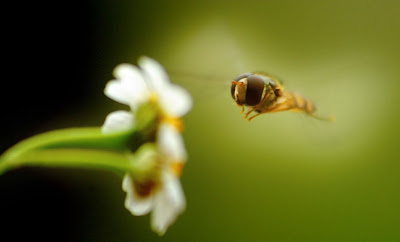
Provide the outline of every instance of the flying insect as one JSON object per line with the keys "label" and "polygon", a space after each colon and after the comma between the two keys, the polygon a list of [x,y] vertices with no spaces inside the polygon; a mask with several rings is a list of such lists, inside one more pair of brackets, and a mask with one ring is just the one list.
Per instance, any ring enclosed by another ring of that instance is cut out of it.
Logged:
{"label": "flying insect", "polygon": [[[238,76],[232,81],[231,92],[232,97],[238,106],[242,107],[241,113],[243,113],[246,106],[251,110],[245,113],[245,119],[250,121],[261,114],[266,113],[278,112],[290,110],[303,112],[317,119],[329,121],[333,121],[333,117],[325,118],[327,117],[322,117],[316,114],[316,107],[314,103],[308,99],[295,92],[285,90],[280,81],[264,73],[259,72],[245,73]],[[249,116],[252,112],[256,112],[256,114],[250,117]]]}

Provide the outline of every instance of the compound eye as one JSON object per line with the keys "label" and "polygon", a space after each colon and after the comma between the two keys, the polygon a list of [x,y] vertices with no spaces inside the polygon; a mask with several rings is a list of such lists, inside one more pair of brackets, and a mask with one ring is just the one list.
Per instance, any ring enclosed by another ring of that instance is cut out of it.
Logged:
{"label": "compound eye", "polygon": [[262,96],[264,88],[264,81],[261,76],[257,75],[251,75],[247,77],[247,84],[246,99],[246,103],[251,106],[254,106],[260,103]]}
{"label": "compound eye", "polygon": [[233,99],[235,99],[234,95],[236,86],[236,83],[238,82],[234,81],[233,80],[231,87],[231,94]]}
{"label": "compound eye", "polygon": [[240,75],[233,80],[237,82],[244,78],[246,78],[251,75],[253,74],[251,73],[244,73]]}

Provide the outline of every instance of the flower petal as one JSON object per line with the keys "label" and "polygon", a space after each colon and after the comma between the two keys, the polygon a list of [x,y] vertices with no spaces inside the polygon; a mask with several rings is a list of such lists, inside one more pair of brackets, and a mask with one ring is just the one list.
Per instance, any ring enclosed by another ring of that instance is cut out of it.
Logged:
{"label": "flower petal", "polygon": [[115,111],[107,115],[107,116],[103,125],[101,129],[102,133],[107,134],[120,132],[125,131],[131,129],[134,125],[134,117],[133,113],[127,111],[121,110],[117,111]]}
{"label": "flower petal", "polygon": [[185,196],[184,195],[179,179],[170,172],[164,172],[163,177],[163,184],[162,191],[158,195],[152,215],[151,221],[152,229],[158,233],[159,235],[163,235],[167,230],[169,226],[173,224],[179,214],[180,214],[185,210],[186,206]]}
{"label": "flower petal", "polygon": [[166,157],[170,159],[174,162],[185,162],[187,158],[187,154],[182,136],[176,128],[172,124],[163,122],[160,126],[158,133],[157,141],[161,154]]}
{"label": "flower petal", "polygon": [[145,198],[139,197],[136,193],[134,189],[133,180],[130,175],[126,174],[123,179],[122,188],[127,194],[125,202],[125,207],[134,215],[139,216],[144,215],[149,213],[153,207],[154,203],[153,204],[154,199],[155,198],[151,195]]}
{"label": "flower petal", "polygon": [[143,71],[146,76],[148,81],[151,86],[152,89],[158,93],[161,93],[170,83],[168,75],[162,65],[155,60],[144,56],[139,58],[138,63],[140,67]]}
{"label": "flower petal", "polygon": [[191,96],[187,90],[177,85],[173,85],[171,84],[168,88],[164,89],[164,90],[160,95],[161,97],[160,104],[163,110],[169,115],[173,117],[181,117],[188,113],[192,107],[193,104]]}
{"label": "flower petal", "polygon": [[123,104],[130,105],[132,100],[132,96],[130,92],[126,89],[125,89],[120,81],[116,80],[112,80],[107,83],[104,91],[105,95],[113,100]]}
{"label": "flower petal", "polygon": [[140,70],[139,69],[139,68],[133,65],[125,63],[121,64],[120,64],[114,69],[113,74],[117,79],[124,79],[131,80],[134,82],[138,82],[139,85],[143,85],[142,84],[146,85]]}
{"label": "flower petal", "polygon": [[129,105],[133,110],[137,107],[139,103],[147,101],[149,94],[149,90],[144,80],[143,76],[138,68],[132,65],[128,64],[119,64],[114,70],[114,76],[118,79],[108,82],[104,91],[107,96],[112,99],[123,104]]}

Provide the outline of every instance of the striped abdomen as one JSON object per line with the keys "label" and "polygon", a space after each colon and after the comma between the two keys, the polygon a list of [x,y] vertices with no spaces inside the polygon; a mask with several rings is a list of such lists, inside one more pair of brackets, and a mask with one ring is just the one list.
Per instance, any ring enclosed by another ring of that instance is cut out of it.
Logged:
{"label": "striped abdomen", "polygon": [[290,92],[290,95],[292,99],[293,106],[292,110],[295,111],[301,111],[305,112],[309,114],[314,114],[316,110],[316,107],[313,102],[306,98],[295,92]]}

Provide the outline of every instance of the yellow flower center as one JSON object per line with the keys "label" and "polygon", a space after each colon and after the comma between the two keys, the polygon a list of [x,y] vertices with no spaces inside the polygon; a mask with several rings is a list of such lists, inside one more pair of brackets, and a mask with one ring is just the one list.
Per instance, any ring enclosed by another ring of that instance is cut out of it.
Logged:
{"label": "yellow flower center", "polygon": [[184,163],[182,162],[174,162],[171,164],[171,168],[173,172],[177,177],[181,177],[183,171]]}
{"label": "yellow flower center", "polygon": [[[166,114],[161,110],[162,113],[161,118],[161,122],[166,122],[171,124],[181,133],[183,132],[184,128],[184,126],[182,120],[178,117],[173,117]],[[152,92],[150,95],[150,102],[156,103],[158,106],[158,97],[156,93]]]}
{"label": "yellow flower center", "polygon": [[149,102],[157,103],[158,99],[158,97],[156,93],[155,92],[151,92],[150,95],[149,100],[151,101]]}
{"label": "yellow flower center", "polygon": [[182,133],[184,129],[184,127],[183,123],[181,119],[176,117],[173,117],[165,115],[162,117],[162,121],[165,122],[172,124],[180,133]]}

